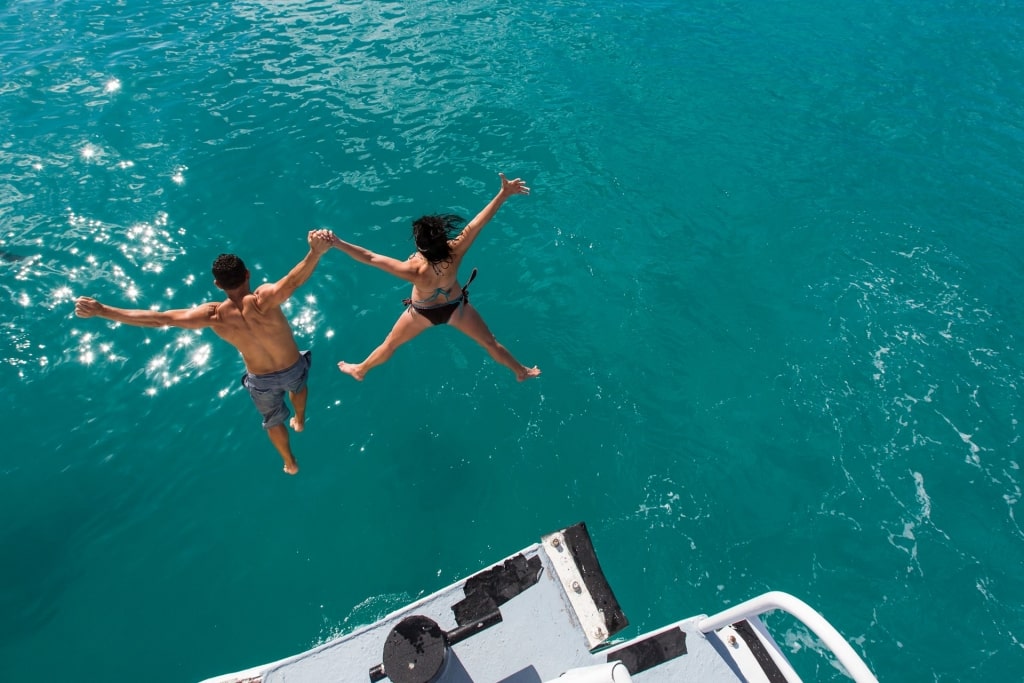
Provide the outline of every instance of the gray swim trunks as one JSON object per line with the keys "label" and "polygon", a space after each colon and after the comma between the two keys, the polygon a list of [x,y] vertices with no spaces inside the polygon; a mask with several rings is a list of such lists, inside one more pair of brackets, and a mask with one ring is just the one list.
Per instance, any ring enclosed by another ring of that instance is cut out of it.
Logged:
{"label": "gray swim trunks", "polygon": [[269,429],[284,422],[291,414],[284,400],[285,392],[298,392],[306,386],[311,360],[311,351],[302,351],[298,361],[289,368],[272,373],[258,375],[246,372],[242,378],[242,384],[248,391],[257,409],[263,417],[263,429]]}

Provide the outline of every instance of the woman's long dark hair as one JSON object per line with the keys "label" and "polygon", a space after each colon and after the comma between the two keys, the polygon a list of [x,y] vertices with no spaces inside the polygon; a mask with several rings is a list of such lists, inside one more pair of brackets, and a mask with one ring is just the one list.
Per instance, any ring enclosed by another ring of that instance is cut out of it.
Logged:
{"label": "woman's long dark hair", "polygon": [[464,219],[458,215],[448,214],[423,216],[413,222],[413,235],[417,249],[427,260],[433,264],[451,261],[453,255],[448,242],[459,230]]}

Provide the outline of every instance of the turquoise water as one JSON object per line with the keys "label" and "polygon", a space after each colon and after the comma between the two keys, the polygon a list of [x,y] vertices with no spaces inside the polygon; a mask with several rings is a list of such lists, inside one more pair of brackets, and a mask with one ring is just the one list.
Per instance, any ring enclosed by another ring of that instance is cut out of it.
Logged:
{"label": "turquoise water", "polygon": [[[825,613],[884,681],[1020,680],[1024,665],[1024,532],[1016,518],[1021,494],[1022,277],[1024,8],[995,3],[655,1],[177,2],[51,3],[25,0],[0,7],[0,375],[9,394],[0,477],[0,680],[191,681],[275,660],[350,630],[535,541],[543,533],[585,519],[630,624],[627,636],[774,589],[792,592]],[[286,478],[239,381],[239,356],[210,333],[137,329],[72,316],[77,294],[131,307],[183,308],[218,297],[207,268],[220,251],[238,251],[259,281],[278,279],[305,253],[305,231],[321,226],[384,254],[408,255],[410,219],[427,212],[475,213],[498,190],[497,171],[529,179],[532,196],[511,198],[473,248],[474,301],[500,340],[543,377],[522,385],[451,328],[422,335],[359,385],[335,370],[337,360],[359,360],[383,339],[408,288],[333,251],[287,309],[303,346],[314,349],[307,430],[293,439],[302,474]],[[775,617],[806,680],[842,680],[806,631]]]}

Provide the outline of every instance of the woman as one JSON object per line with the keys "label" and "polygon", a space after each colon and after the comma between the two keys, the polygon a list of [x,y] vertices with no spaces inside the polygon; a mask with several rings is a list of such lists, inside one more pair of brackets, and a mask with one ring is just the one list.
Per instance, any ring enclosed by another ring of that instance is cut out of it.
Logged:
{"label": "woman", "polygon": [[356,260],[378,268],[412,283],[412,296],[404,302],[407,306],[384,341],[363,362],[356,364],[340,361],[338,368],[361,382],[369,370],[387,361],[397,348],[433,325],[449,324],[469,336],[486,349],[492,358],[512,371],[519,381],[538,376],[541,372],[536,366],[528,368],[515,359],[507,349],[497,341],[476,309],[470,304],[468,288],[476,274],[475,268],[465,286],[459,286],[458,270],[463,258],[481,230],[492,218],[507,199],[516,194],[529,195],[529,189],[521,179],[509,180],[500,172],[501,189],[485,208],[453,238],[449,237],[464,219],[453,215],[432,215],[419,218],[412,225],[417,251],[404,261],[380,255],[334,237],[333,245]]}

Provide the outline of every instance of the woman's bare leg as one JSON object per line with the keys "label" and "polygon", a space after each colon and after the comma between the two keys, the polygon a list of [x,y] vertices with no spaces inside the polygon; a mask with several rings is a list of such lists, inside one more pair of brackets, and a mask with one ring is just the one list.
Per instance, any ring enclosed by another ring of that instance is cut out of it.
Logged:
{"label": "woman's bare leg", "polygon": [[362,381],[369,370],[387,361],[398,347],[412,339],[428,327],[430,327],[430,323],[422,316],[413,313],[412,308],[408,308],[401,315],[382,344],[377,347],[363,362],[356,364],[349,363],[342,361],[338,363],[339,370],[351,376],[357,380]]}
{"label": "woman's bare leg", "polygon": [[466,303],[452,315],[449,324],[462,332],[484,347],[494,360],[513,371],[519,381],[538,376],[542,373],[536,366],[528,368],[515,359],[507,349],[497,341],[480,315],[471,304]]}

